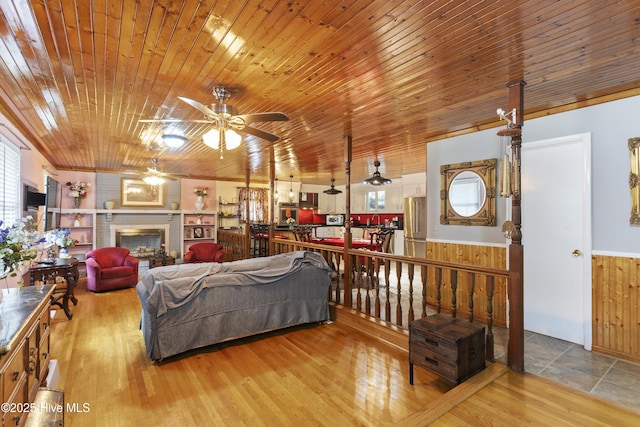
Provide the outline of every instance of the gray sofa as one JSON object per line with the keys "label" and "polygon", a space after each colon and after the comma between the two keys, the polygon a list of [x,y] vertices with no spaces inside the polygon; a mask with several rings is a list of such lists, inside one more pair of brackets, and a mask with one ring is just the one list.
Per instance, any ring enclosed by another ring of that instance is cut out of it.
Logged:
{"label": "gray sofa", "polygon": [[300,251],[272,256],[222,263],[185,264],[151,269],[144,274],[135,288],[142,306],[141,327],[146,348],[147,357],[156,361],[193,349],[229,340],[295,325],[329,320],[328,300],[331,270],[322,256],[313,252]]}

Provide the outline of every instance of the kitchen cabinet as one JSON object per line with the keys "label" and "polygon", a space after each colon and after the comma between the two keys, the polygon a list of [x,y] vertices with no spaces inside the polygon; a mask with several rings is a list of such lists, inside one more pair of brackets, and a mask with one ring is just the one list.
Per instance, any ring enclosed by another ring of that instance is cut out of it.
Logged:
{"label": "kitchen cabinet", "polygon": [[339,233],[340,227],[326,226],[322,226],[320,227],[316,227],[314,231],[315,231],[315,236],[319,238],[327,238],[340,237]]}
{"label": "kitchen cabinet", "polygon": [[402,183],[393,183],[384,187],[386,198],[385,209],[382,211],[385,213],[403,213],[403,207],[404,199],[402,191]]}
{"label": "kitchen cabinet", "polygon": [[336,210],[336,201],[337,195],[329,195],[321,192],[318,196],[318,208],[317,213],[320,214],[343,213]]}
{"label": "kitchen cabinet", "polygon": [[350,195],[351,197],[350,206],[350,210],[352,215],[360,213],[366,213],[365,207],[366,205],[366,195],[367,191],[371,190],[371,186],[365,186],[361,184],[356,184],[351,186],[351,191]]}
{"label": "kitchen cabinet", "polygon": [[333,196],[329,196],[335,198],[335,213],[342,214],[346,213],[346,198],[344,193]]}
{"label": "kitchen cabinet", "polygon": [[404,197],[411,197],[426,196],[426,173],[417,173],[419,174],[403,175],[403,189]]}

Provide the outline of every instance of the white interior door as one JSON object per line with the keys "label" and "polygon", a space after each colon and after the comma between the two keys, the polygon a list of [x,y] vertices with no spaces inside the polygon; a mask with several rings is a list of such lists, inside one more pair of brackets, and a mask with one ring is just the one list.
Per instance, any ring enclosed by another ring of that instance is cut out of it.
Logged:
{"label": "white interior door", "polygon": [[528,330],[584,345],[586,349],[591,349],[591,258],[590,133],[522,144],[522,223],[524,254],[524,327]]}

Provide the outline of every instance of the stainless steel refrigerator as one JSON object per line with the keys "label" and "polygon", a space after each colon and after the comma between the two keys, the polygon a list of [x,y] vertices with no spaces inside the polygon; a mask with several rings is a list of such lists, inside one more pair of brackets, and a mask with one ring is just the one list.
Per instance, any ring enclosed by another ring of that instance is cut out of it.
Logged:
{"label": "stainless steel refrigerator", "polygon": [[426,215],[427,217],[426,204],[427,200],[426,197],[409,197],[404,199],[404,255],[410,257],[425,258],[426,254],[426,240],[427,234]]}

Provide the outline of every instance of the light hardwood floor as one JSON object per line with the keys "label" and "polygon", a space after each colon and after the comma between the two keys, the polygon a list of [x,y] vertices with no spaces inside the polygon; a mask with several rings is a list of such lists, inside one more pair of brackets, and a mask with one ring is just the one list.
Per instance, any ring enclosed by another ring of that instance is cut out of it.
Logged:
{"label": "light hardwood floor", "polygon": [[82,281],[77,292],[79,304],[73,308],[74,316],[70,322],[59,311],[52,322],[51,356],[58,361],[61,373],[59,388],[64,389],[66,403],[78,407],[78,411],[65,413],[66,426],[205,426],[220,425],[283,426],[314,425],[318,426],[465,425],[634,425],[639,414],[528,374],[510,372],[500,363],[490,363],[484,371],[457,387],[417,367],[414,386],[409,385],[406,351],[370,338],[341,322],[292,328],[203,349],[155,365],[147,360],[139,326],[140,306],[134,289],[101,294],[86,292]]}

